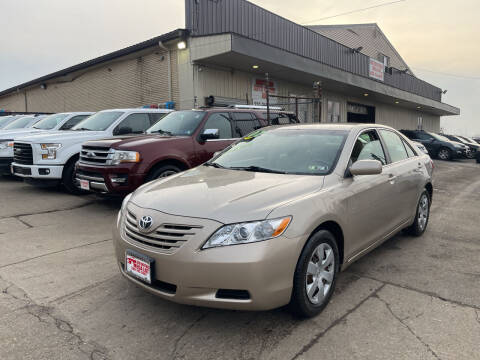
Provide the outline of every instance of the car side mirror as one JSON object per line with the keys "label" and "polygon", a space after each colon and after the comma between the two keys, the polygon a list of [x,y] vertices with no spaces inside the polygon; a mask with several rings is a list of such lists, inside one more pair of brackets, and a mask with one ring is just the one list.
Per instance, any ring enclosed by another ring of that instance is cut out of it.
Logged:
{"label": "car side mirror", "polygon": [[200,138],[204,141],[211,139],[219,139],[219,129],[205,129],[203,133],[201,134]]}
{"label": "car side mirror", "polygon": [[376,160],[357,160],[349,169],[350,173],[355,176],[356,175],[374,175],[382,173],[382,164],[380,161]]}
{"label": "car side mirror", "polygon": [[116,130],[115,135],[120,135],[131,134],[133,131],[131,127],[121,127]]}

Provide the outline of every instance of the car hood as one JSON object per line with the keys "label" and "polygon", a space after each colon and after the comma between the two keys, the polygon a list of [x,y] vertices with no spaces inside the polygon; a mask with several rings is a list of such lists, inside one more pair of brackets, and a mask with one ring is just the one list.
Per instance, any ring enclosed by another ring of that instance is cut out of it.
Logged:
{"label": "car hood", "polygon": [[16,139],[17,137],[26,136],[33,134],[36,134],[41,133],[47,131],[45,130],[30,128],[24,128],[22,129],[15,129],[7,130],[3,132],[0,129],[0,140],[5,139]]}
{"label": "car hood", "polygon": [[151,143],[169,142],[174,141],[181,137],[174,137],[155,135],[134,135],[132,136],[122,136],[90,141],[88,143],[89,146],[109,147],[120,150],[126,150]]}
{"label": "car hood", "polygon": [[189,217],[207,218],[227,224],[245,221],[261,220],[267,217],[270,212],[281,205],[319,190],[323,187],[324,176],[287,175],[223,169],[204,166],[200,166],[168,178],[158,180],[145,184],[136,191],[130,200],[135,204],[144,208],[148,208],[170,214]]}
{"label": "car hood", "polygon": [[70,131],[64,130],[66,131],[43,132],[39,134],[35,134],[18,139],[24,141],[32,143],[66,143],[71,144],[78,143],[82,143],[89,140],[97,138],[105,137],[105,132],[99,131]]}

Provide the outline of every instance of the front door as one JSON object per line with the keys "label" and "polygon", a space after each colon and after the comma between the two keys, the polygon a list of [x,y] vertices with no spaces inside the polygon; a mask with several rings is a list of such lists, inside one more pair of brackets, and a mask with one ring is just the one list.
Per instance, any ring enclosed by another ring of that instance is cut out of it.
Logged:
{"label": "front door", "polygon": [[229,113],[219,112],[210,113],[210,114],[204,124],[203,128],[200,133],[201,134],[207,129],[217,129],[219,134],[219,139],[210,139],[203,141],[198,137],[195,141],[195,145],[198,162],[196,165],[203,163],[211,159],[215,153],[224,149],[236,140],[233,136],[233,128]]}

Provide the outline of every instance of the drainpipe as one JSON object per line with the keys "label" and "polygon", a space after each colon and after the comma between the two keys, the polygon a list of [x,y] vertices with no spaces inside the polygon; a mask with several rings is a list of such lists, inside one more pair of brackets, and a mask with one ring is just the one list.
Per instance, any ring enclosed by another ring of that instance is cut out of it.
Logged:
{"label": "drainpipe", "polygon": [[24,93],[25,109],[26,114],[28,111],[27,94],[27,92],[25,89]]}
{"label": "drainpipe", "polygon": [[158,44],[161,49],[166,51],[167,52],[168,70],[168,93],[169,101],[173,101],[172,96],[172,81],[171,62],[171,56],[170,51],[160,40]]}

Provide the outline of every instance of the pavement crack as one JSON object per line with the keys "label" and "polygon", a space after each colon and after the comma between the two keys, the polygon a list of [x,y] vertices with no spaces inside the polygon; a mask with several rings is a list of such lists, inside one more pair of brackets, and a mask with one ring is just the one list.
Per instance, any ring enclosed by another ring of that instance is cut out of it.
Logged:
{"label": "pavement crack", "polygon": [[31,213],[24,213],[13,215],[5,216],[1,216],[0,219],[15,218],[19,219],[18,218],[26,216],[39,215],[52,213],[57,212],[74,210],[89,206],[98,202],[98,200],[92,200],[83,204],[65,208],[49,210]]}
{"label": "pavement crack", "polygon": [[361,301],[343,315],[334,321],[325,329],[320,332],[314,336],[314,338],[310,340],[310,342],[303,346],[301,350],[294,355],[291,360],[297,359],[304,354],[309,350],[326,334],[333,328],[340,324],[344,322],[348,316],[354,312],[364,304],[369,299],[376,296],[379,291],[385,287],[385,284],[383,284],[376,289]]}
{"label": "pavement crack", "polygon": [[193,327],[208,316],[210,312],[206,310],[206,312],[202,314],[189,325],[175,341],[174,343],[174,347],[171,354],[171,358],[176,359],[177,357],[178,347],[181,341]]}
{"label": "pavement crack", "polygon": [[24,263],[33,260],[47,256],[56,254],[75,249],[97,244],[108,241],[112,241],[111,237],[110,239],[105,239],[72,247],[56,251],[43,254],[30,258],[19,261],[12,263],[0,266],[0,270],[7,267]]}
{"label": "pavement crack", "polygon": [[33,228],[34,226],[25,221],[18,216],[14,216],[13,218],[15,218],[15,219],[23,224],[29,228]]}
{"label": "pavement crack", "polygon": [[406,323],[405,324],[405,319],[400,318],[393,310],[388,302],[383,299],[376,293],[373,296],[384,304],[392,316],[410,332],[420,343],[424,345],[427,349],[435,358],[440,360],[440,357],[436,353],[421,337],[416,334],[410,326]]}

